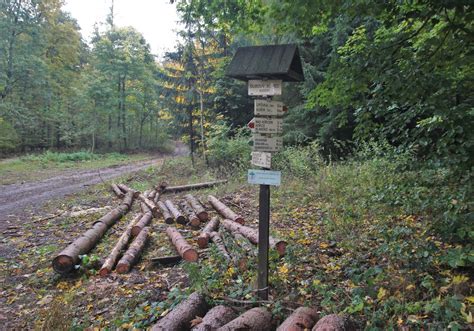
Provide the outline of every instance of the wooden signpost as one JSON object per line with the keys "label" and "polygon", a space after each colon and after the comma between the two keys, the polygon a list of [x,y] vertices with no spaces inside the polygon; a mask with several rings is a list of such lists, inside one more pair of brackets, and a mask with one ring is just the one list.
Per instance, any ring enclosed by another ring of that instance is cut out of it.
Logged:
{"label": "wooden signpost", "polygon": [[227,70],[226,75],[238,79],[248,81],[248,94],[255,97],[254,112],[255,118],[248,123],[253,135],[253,141],[252,164],[263,169],[248,169],[248,183],[260,185],[259,202],[258,260],[258,274],[257,281],[259,298],[263,300],[268,300],[268,267],[270,216],[270,185],[281,185],[281,171],[271,171],[271,154],[282,149],[283,143],[281,136],[283,129],[283,116],[286,110],[282,102],[271,100],[272,96],[281,95],[283,81],[303,81],[304,77],[297,45],[268,45],[261,46],[242,47],[238,49]]}

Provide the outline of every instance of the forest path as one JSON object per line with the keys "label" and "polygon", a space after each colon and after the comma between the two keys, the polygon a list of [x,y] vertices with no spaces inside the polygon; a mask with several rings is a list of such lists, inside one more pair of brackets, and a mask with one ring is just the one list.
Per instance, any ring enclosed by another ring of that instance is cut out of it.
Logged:
{"label": "forest path", "polygon": [[[29,218],[32,212],[37,212],[44,204],[53,199],[57,199],[82,190],[90,186],[130,173],[136,172],[151,166],[157,166],[162,163],[166,155],[165,155],[148,160],[102,168],[82,170],[68,170],[49,178],[42,180],[5,185],[0,185],[0,231],[15,224],[20,219]],[[188,148],[180,142],[176,142],[174,153],[168,156],[174,157],[188,154]]]}

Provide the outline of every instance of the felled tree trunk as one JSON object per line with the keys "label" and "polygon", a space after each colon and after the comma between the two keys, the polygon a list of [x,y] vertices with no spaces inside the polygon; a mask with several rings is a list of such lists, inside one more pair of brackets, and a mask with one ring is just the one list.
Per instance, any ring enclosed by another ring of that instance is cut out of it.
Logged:
{"label": "felled tree trunk", "polygon": [[149,199],[143,194],[139,194],[138,197],[152,212],[155,217],[157,217],[159,216],[158,209],[154,202]]}
{"label": "felled tree trunk", "polygon": [[124,184],[117,184],[117,185],[124,193],[131,192],[133,193],[135,199],[136,198],[137,198],[140,193],[140,192],[129,187]]}
{"label": "felled tree trunk", "polygon": [[192,262],[196,262],[198,259],[198,253],[186,240],[178,231],[175,227],[168,227],[166,231],[173,244],[176,248],[180,256],[182,256],[184,260]]}
{"label": "felled tree trunk", "polygon": [[132,235],[134,237],[138,235],[142,230],[144,228],[149,224],[153,217],[151,211],[142,215],[142,216],[139,220],[133,227],[131,231]]}
{"label": "felled tree trunk", "polygon": [[231,256],[229,254],[221,237],[218,232],[213,232],[209,234],[213,242],[216,246],[225,259],[229,261],[231,260]]}
{"label": "felled tree trunk", "polygon": [[112,185],[111,183],[111,187],[113,191],[117,197],[122,198],[124,197],[124,194],[117,185],[118,184],[113,183]]}
{"label": "felled tree trunk", "polygon": [[220,222],[218,217],[213,217],[205,226],[197,239],[198,246],[201,248],[206,248],[208,244],[210,238],[210,234],[215,231],[216,231],[218,227]]}
{"label": "felled tree trunk", "polygon": [[199,227],[199,226],[201,222],[199,218],[194,211],[190,205],[185,201],[184,200],[181,204],[181,207],[182,209],[185,213],[186,214],[189,221],[189,225],[193,226],[194,227]]}
{"label": "felled tree trunk", "polygon": [[[258,230],[245,226],[239,224],[235,222],[225,219],[222,223],[224,227],[232,233],[237,232],[241,234],[254,244],[258,245]],[[276,249],[280,256],[285,255],[287,242],[270,236],[270,247]]]}
{"label": "felled tree trunk", "polygon": [[316,310],[308,307],[298,307],[277,329],[277,331],[302,331],[311,329],[315,324],[319,317],[319,315]]}
{"label": "felled tree trunk", "polygon": [[119,239],[109,255],[104,262],[98,274],[103,277],[107,276],[113,269],[118,259],[120,254],[129,242],[131,236],[132,228],[137,221],[142,217],[142,214],[138,214],[129,224]]}
{"label": "felled tree trunk", "polygon": [[125,273],[129,272],[132,266],[138,261],[141,254],[145,246],[147,241],[150,228],[146,226],[138,235],[131,244],[128,249],[118,263],[116,269],[117,273]]}
{"label": "felled tree trunk", "polygon": [[165,222],[165,223],[170,224],[174,223],[175,220],[174,219],[169,210],[163,202],[159,201],[156,203],[160,210],[162,215]]}
{"label": "felled tree trunk", "polygon": [[112,210],[95,222],[92,228],[87,231],[62,251],[53,259],[52,264],[54,270],[59,273],[64,274],[72,271],[79,260],[79,256],[88,253],[97,243],[103,236],[108,229],[112,225],[125,214],[128,212],[133,202],[133,193],[128,192],[120,205],[116,208]]}
{"label": "felled tree trunk", "polygon": [[186,196],[185,194],[185,198],[188,202],[196,214],[199,218],[203,222],[208,220],[208,214],[205,209],[199,201],[199,200],[192,195],[191,194],[187,194]]}
{"label": "felled tree trunk", "polygon": [[269,311],[264,308],[259,307],[253,308],[247,311],[235,319],[231,321],[223,326],[217,329],[219,331],[231,331],[235,330],[258,331],[262,331],[271,330],[272,315]]}
{"label": "felled tree trunk", "polygon": [[244,220],[242,216],[240,216],[235,213],[223,203],[213,196],[209,194],[208,199],[208,200],[216,211],[225,218],[231,220],[240,224],[244,224]]}
{"label": "felled tree trunk", "polygon": [[225,183],[228,181],[226,180],[219,180],[215,181],[193,184],[177,186],[168,186],[163,189],[162,188],[162,192],[171,192],[175,193],[189,190],[200,189],[208,188],[216,185]]}
{"label": "felled tree trunk", "polygon": [[222,305],[218,305],[209,310],[202,320],[198,325],[191,329],[193,331],[205,331],[214,330],[224,325],[237,317],[236,312],[232,308]]}
{"label": "felled tree trunk", "polygon": [[166,200],[165,203],[166,206],[170,212],[176,220],[176,222],[183,225],[187,223],[187,221],[186,217],[182,215],[182,214],[179,210],[173,203],[172,201],[168,200]]}
{"label": "felled tree trunk", "polygon": [[312,331],[324,331],[328,330],[335,331],[349,331],[358,330],[357,326],[349,316],[343,315],[334,314],[330,314],[320,319],[313,328]]}
{"label": "felled tree trunk", "polygon": [[152,331],[174,331],[189,330],[191,326],[191,321],[197,317],[201,317],[205,315],[208,310],[208,306],[204,296],[198,292],[194,292],[185,300],[179,304],[170,312],[152,327]]}

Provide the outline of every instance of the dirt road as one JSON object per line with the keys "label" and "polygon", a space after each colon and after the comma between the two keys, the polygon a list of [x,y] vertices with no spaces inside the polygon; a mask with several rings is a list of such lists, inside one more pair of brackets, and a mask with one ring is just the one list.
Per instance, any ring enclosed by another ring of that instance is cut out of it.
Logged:
{"label": "dirt road", "polygon": [[[0,185],[0,231],[15,222],[19,217],[28,217],[29,212],[38,211],[48,200],[60,198],[66,195],[80,191],[89,186],[129,173],[135,172],[146,168],[150,166],[158,166],[162,161],[164,157],[161,157],[129,164],[98,169],[81,170],[81,171],[68,170],[56,176],[44,180],[7,185]],[[184,155],[188,152],[186,146],[180,143],[176,143],[175,150],[172,156]]]}

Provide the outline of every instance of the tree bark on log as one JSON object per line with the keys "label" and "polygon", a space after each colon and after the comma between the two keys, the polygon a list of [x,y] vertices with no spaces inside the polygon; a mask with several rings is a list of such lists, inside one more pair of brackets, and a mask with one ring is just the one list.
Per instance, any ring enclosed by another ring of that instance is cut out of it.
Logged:
{"label": "tree bark on log", "polygon": [[186,214],[189,221],[189,223],[188,224],[194,227],[199,227],[199,226],[201,223],[201,221],[187,201],[182,201],[181,206],[182,209],[185,213]]}
{"label": "tree bark on log", "polygon": [[164,220],[166,224],[171,224],[175,222],[174,218],[167,207],[163,202],[159,201],[158,200],[157,206],[159,207]]}
{"label": "tree bark on log", "polygon": [[320,319],[312,329],[312,331],[324,331],[328,330],[335,331],[348,331],[359,330],[355,322],[347,315],[330,314]]}
{"label": "tree bark on log", "polygon": [[308,330],[312,329],[318,320],[319,316],[318,312],[314,309],[307,307],[298,307],[277,329],[277,331],[301,331]]}
{"label": "tree bark on log", "polygon": [[165,203],[166,206],[170,212],[176,220],[177,223],[185,225],[186,223],[187,225],[187,220],[186,218],[179,210],[174,204],[171,200],[166,200]]}
{"label": "tree bark on log", "polygon": [[88,230],[81,236],[69,245],[54,258],[52,262],[53,269],[60,274],[65,274],[73,270],[75,265],[79,262],[79,255],[85,254],[91,250],[103,236],[108,229],[112,225],[125,214],[127,213],[131,206],[133,201],[133,193],[128,192],[120,205],[106,214],[93,224],[92,228]]}
{"label": "tree bark on log", "polygon": [[235,213],[228,207],[223,203],[220,201],[215,197],[209,194],[208,199],[208,200],[216,211],[222,216],[226,219],[229,219],[233,221],[243,225],[245,223],[243,217]]}
{"label": "tree bark on log", "polygon": [[210,234],[215,231],[216,231],[219,226],[220,222],[218,217],[213,217],[205,226],[197,239],[198,246],[201,248],[206,248],[208,244],[210,238]]}
{"label": "tree bark on log", "polygon": [[139,220],[133,227],[131,231],[132,236],[135,237],[141,232],[143,228],[144,228],[149,224],[153,217],[151,211],[142,215],[142,216]]}
{"label": "tree bark on log", "polygon": [[219,305],[209,310],[202,320],[198,325],[191,329],[193,331],[205,331],[214,330],[222,326],[231,321],[237,317],[237,313],[231,308],[227,306]]}
{"label": "tree bark on log", "polygon": [[134,264],[138,261],[141,254],[145,246],[148,239],[148,236],[150,229],[149,227],[145,227],[138,235],[131,244],[128,249],[120,260],[117,264],[116,271],[121,274],[129,272],[133,264]]}
{"label": "tree bark on log", "polygon": [[117,185],[124,193],[131,192],[133,193],[135,199],[136,198],[137,198],[140,193],[140,192],[129,187],[124,184],[117,184]]}
{"label": "tree bark on log", "polygon": [[198,259],[198,253],[186,240],[178,231],[175,227],[168,227],[166,231],[167,235],[168,235],[179,254],[184,260],[192,262],[196,262]]}
{"label": "tree bark on log", "polygon": [[[232,233],[237,232],[241,234],[245,237],[251,242],[256,245],[258,245],[258,230],[245,226],[239,224],[228,219],[224,219],[222,223],[224,227]],[[285,255],[287,242],[270,236],[269,240],[270,242],[270,247],[276,249],[280,256]]]}
{"label": "tree bark on log", "polygon": [[143,194],[139,194],[138,197],[152,212],[155,217],[159,217],[158,207],[156,206],[154,202],[149,199]]}
{"label": "tree bark on log", "polygon": [[113,269],[119,257],[119,256],[130,240],[132,228],[135,224],[142,216],[142,214],[138,214],[129,224],[106,259],[103,264],[99,272],[99,276],[103,277],[107,276]]}
{"label": "tree bark on log", "polygon": [[199,201],[197,198],[190,194],[186,194],[188,195],[185,195],[185,198],[188,202],[199,218],[203,222],[208,220],[208,214],[204,207],[203,206]]}
{"label": "tree bark on log", "polygon": [[170,312],[160,320],[152,327],[151,331],[180,331],[189,330],[191,326],[191,321],[197,317],[201,317],[205,315],[208,310],[208,306],[204,296],[198,292],[194,292],[185,300],[180,303]]}
{"label": "tree bark on log", "polygon": [[219,331],[232,331],[236,330],[257,331],[262,331],[271,330],[271,326],[272,316],[270,312],[264,308],[258,307],[257,308],[253,308],[247,311],[235,319],[231,321],[223,326],[217,329]]}
{"label": "tree bark on log", "polygon": [[123,198],[125,194],[123,193],[117,185],[118,184],[113,183],[112,185],[111,183],[111,187],[116,196],[120,198]]}
{"label": "tree bark on log", "polygon": [[194,184],[175,186],[168,186],[163,189],[162,188],[162,192],[168,192],[175,193],[189,190],[202,189],[211,187],[220,184],[226,183],[228,181],[226,180],[218,180],[216,181],[206,182]]}
{"label": "tree bark on log", "polygon": [[231,257],[228,252],[223,241],[223,240],[218,232],[213,232],[209,234],[213,242],[226,260],[230,261],[231,259]]}

